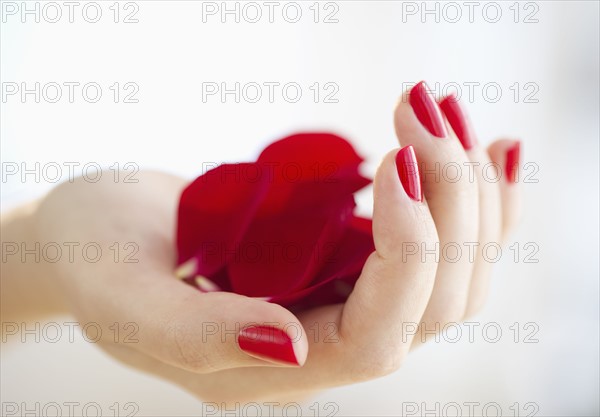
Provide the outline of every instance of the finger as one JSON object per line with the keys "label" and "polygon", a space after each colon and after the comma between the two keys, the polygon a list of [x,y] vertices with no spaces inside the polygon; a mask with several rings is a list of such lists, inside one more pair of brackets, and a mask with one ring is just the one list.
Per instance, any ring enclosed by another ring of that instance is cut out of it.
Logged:
{"label": "finger", "polygon": [[417,85],[400,100],[395,111],[395,127],[400,144],[412,143],[420,162],[424,191],[440,239],[438,251],[439,262],[434,289],[423,318],[420,341],[437,332],[447,323],[460,321],[465,314],[473,265],[464,254],[469,243],[477,241],[479,208],[477,184],[465,175],[469,160],[459,141],[448,134],[440,109],[430,93],[426,84],[422,82]]}
{"label": "finger", "polygon": [[452,130],[462,145],[471,164],[467,172],[471,179],[477,182],[479,194],[479,233],[476,246],[472,246],[473,250],[468,253],[470,261],[474,262],[472,278],[471,279],[465,317],[471,316],[481,309],[487,296],[491,271],[493,263],[489,262],[484,252],[491,245],[497,245],[500,241],[502,219],[501,215],[500,188],[497,181],[496,170],[491,162],[486,150],[478,142],[473,126],[467,113],[463,107],[454,96],[446,96],[440,103],[440,107]]}
{"label": "finger", "polygon": [[510,234],[514,229],[519,220],[521,212],[521,179],[519,175],[521,144],[519,140],[500,139],[491,144],[488,148],[488,154],[492,161],[498,168],[500,178],[498,182],[500,190],[502,213],[502,222],[501,241],[505,242]]}
{"label": "finger", "polygon": [[437,264],[433,262],[423,262],[419,249],[422,245],[436,245],[437,233],[426,202],[422,198],[418,167],[412,147],[408,146],[398,151],[387,154],[377,172],[374,182],[373,234],[376,251],[369,257],[357,282],[343,309],[341,320],[340,337],[346,346],[352,346],[351,351],[358,351],[361,358],[357,374],[380,375],[397,369],[409,348],[432,291]]}
{"label": "finger", "polygon": [[134,322],[138,330],[135,340],[130,346],[166,363],[192,372],[205,373],[243,366],[302,366],[306,360],[308,345],[303,327],[292,313],[278,305],[232,293],[222,292],[203,293],[169,275],[168,271],[155,272],[147,271],[142,275],[136,270],[132,276],[143,276],[145,281],[142,286],[137,278],[123,280],[123,284],[115,291],[123,295],[113,302],[113,308],[105,314],[116,322]]}

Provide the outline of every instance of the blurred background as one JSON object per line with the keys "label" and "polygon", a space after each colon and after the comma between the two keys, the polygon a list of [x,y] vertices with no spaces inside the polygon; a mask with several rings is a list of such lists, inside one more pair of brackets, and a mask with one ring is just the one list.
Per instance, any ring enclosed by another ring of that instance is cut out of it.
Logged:
{"label": "blurred background", "polygon": [[[80,2],[72,11],[63,3],[1,1],[1,101],[2,210],[43,194],[56,185],[56,163],[62,168],[58,181],[68,180],[70,162],[77,174],[86,166],[92,176],[96,163],[104,169],[156,168],[191,178],[203,173],[203,163],[253,160],[266,143],[294,131],[333,130],[351,140],[366,159],[364,171],[372,175],[384,153],[397,146],[392,120],[393,108],[402,91],[424,78],[437,95],[457,90],[472,119],[483,144],[503,136],[523,140],[522,163],[528,163],[529,182],[523,184],[524,200],[522,225],[509,243],[521,248],[518,259],[509,248],[495,268],[489,303],[477,318],[471,339],[462,326],[463,336],[456,338],[456,330],[412,353],[401,370],[380,380],[328,390],[309,402],[318,402],[321,416],[329,413],[324,404],[333,402],[342,416],[457,414],[456,403],[463,414],[487,415],[599,415],[599,219],[598,212],[599,74],[599,2],[593,1],[477,2],[324,1],[320,2],[246,2],[138,1],[129,2]],[[110,406],[136,403],[142,416],[200,416],[202,403],[176,386],[126,368],[77,335],[73,344],[65,336],[57,342],[13,343],[1,345],[1,403],[98,403],[108,415]],[[372,196],[370,188],[359,196],[359,211],[369,214]],[[12,175],[13,169],[34,169],[39,162],[42,177]],[[56,323],[75,321],[69,317],[56,317]],[[22,89],[34,90],[39,83],[39,97]]]}

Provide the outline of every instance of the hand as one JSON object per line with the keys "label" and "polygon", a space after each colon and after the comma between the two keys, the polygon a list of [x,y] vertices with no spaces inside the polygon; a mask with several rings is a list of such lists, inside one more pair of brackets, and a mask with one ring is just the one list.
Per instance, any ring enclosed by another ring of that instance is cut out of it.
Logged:
{"label": "hand", "polygon": [[[464,256],[455,262],[422,257],[421,249],[455,243],[501,241],[515,222],[517,211],[517,185],[502,179],[496,183],[484,180],[481,168],[475,168],[475,181],[463,174],[457,181],[422,173],[424,200],[415,199],[418,185],[400,182],[395,149],[385,156],[375,177],[373,227],[376,250],[367,260],[361,276],[346,303],[309,310],[296,316],[281,306],[231,293],[202,293],[174,278],[174,237],[178,198],[187,181],[169,175],[153,172],[140,172],[138,184],[118,183],[107,177],[92,185],[81,179],[59,186],[44,199],[31,219],[37,242],[96,242],[105,253],[97,263],[79,258],[72,262],[65,259],[44,266],[46,287],[55,287],[81,323],[95,322],[104,330],[99,345],[124,363],[172,381],[205,400],[220,402],[277,401],[304,396],[314,390],[371,379],[398,370],[412,345],[423,343],[426,330],[461,320],[483,306],[491,266],[483,259],[480,244],[474,263]],[[433,134],[412,100],[401,100],[395,112],[396,133],[402,145],[413,144],[417,159],[429,169],[451,163],[495,162],[504,168],[507,151],[514,142],[496,141],[487,152],[476,144],[467,152],[443,124]],[[236,333],[250,323],[268,323],[287,332],[297,365],[274,362],[245,353],[238,345]],[[134,323],[138,330],[129,344],[122,337],[115,341],[110,326]],[[131,242],[139,251],[131,256],[137,263],[125,262],[124,253],[115,259],[109,247],[116,243],[121,248]],[[416,323],[421,332],[406,332],[406,323]]]}

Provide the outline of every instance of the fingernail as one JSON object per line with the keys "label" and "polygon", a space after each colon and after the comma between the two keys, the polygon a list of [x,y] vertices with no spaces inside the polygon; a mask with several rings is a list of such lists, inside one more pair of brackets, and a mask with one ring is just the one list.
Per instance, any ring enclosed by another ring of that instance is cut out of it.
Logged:
{"label": "fingernail", "polygon": [[465,150],[469,150],[475,145],[476,141],[467,118],[466,112],[465,112],[455,96],[452,94],[443,99],[440,103],[440,107]]}
{"label": "fingernail", "polygon": [[512,183],[516,183],[520,157],[520,153],[521,141],[516,141],[511,147],[507,149],[506,156],[506,164],[505,168],[506,170],[506,176],[507,182]]}
{"label": "fingernail", "polygon": [[241,330],[238,336],[238,344],[242,350],[251,356],[266,360],[275,362],[295,365],[299,365],[293,347],[292,341],[285,331],[274,327],[266,326],[250,326]]}
{"label": "fingernail", "polygon": [[412,144],[399,150],[396,156],[396,166],[399,178],[407,195],[414,200],[420,202],[422,201],[422,192],[418,165]]}
{"label": "fingernail", "polygon": [[429,92],[429,88],[425,82],[421,81],[411,89],[409,96],[409,102],[421,124],[433,135],[440,138],[448,136],[441,111],[438,105]]}

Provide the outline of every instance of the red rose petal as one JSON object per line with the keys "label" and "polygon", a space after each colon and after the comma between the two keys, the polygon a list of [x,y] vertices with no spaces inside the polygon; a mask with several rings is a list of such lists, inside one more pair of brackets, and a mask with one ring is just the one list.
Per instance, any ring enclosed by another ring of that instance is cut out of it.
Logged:
{"label": "red rose petal", "polygon": [[[315,171],[311,166],[314,162],[319,161],[323,163],[329,163],[333,162],[338,166],[358,166],[363,160],[356,152],[350,143],[344,139],[336,135],[328,133],[302,133],[295,134],[274,142],[265,148],[261,153],[257,161],[260,163],[273,163],[280,166],[287,163],[298,164],[302,166],[308,165],[309,170],[303,171],[310,179],[314,178],[313,174]],[[334,159],[330,158],[335,155]]]}
{"label": "red rose petal", "polygon": [[179,204],[177,237],[178,265],[195,257],[199,265],[195,273],[208,277],[219,270],[233,254],[232,242],[239,241],[252,219],[267,190],[267,183],[262,177],[255,181],[249,181],[248,170],[252,170],[255,164],[224,164],[210,171],[198,178],[183,191]]}
{"label": "red rose petal", "polygon": [[271,144],[261,154],[256,163],[222,165],[200,177],[184,190],[180,201],[177,236],[178,264],[194,260],[180,271],[185,281],[203,291],[232,291],[249,296],[268,297],[269,301],[296,308],[304,308],[345,300],[359,276],[365,260],[374,249],[370,221],[352,216],[354,205],[353,193],[371,181],[361,176],[358,169],[362,159],[344,139],[330,134],[318,133],[294,135]]}
{"label": "red rose petal", "polygon": [[293,135],[271,144],[262,152],[257,161],[263,168],[263,172],[268,176],[272,185],[257,215],[269,215],[283,210],[303,210],[318,203],[323,203],[322,198],[332,201],[352,193],[369,184],[370,180],[363,177],[359,174],[358,168],[362,159],[347,141],[338,136],[325,133],[310,133]]}
{"label": "red rose petal", "polygon": [[347,229],[337,249],[327,261],[319,275],[311,285],[301,290],[275,297],[269,301],[286,306],[292,306],[306,308],[319,305],[339,303],[345,301],[362,271],[365,261],[374,250],[374,246],[371,229],[371,220],[357,217],[353,217],[351,221],[351,227]]}
{"label": "red rose petal", "polygon": [[351,212],[355,205],[352,196],[347,196],[344,200],[336,202],[336,205],[317,207],[293,215],[287,211],[271,216],[254,219],[244,236],[238,252],[240,256],[234,257],[228,268],[231,285],[235,292],[248,296],[261,297],[271,297],[295,290],[309,284],[319,272],[327,257],[327,252],[332,250],[328,247],[338,242],[343,235],[351,217]]}

